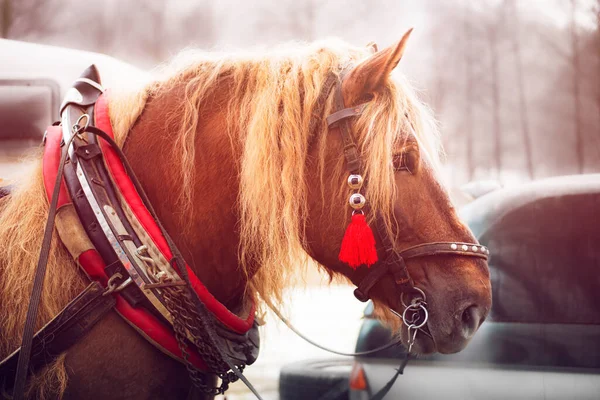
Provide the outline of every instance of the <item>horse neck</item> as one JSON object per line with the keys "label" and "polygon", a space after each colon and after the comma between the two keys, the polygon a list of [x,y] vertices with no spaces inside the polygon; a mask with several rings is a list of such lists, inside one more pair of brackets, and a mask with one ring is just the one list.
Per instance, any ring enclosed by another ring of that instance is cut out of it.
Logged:
{"label": "horse neck", "polygon": [[182,172],[178,163],[172,161],[180,156],[181,150],[175,150],[176,141],[173,135],[179,131],[181,122],[172,115],[177,112],[178,104],[174,99],[181,98],[186,85],[182,84],[167,93],[158,94],[148,100],[145,108],[138,121],[129,133],[124,150],[161,221],[173,239],[193,271],[215,297],[233,311],[243,306],[243,297],[247,281],[238,263],[239,234],[237,228],[239,217],[236,206],[239,185],[238,170],[239,148],[235,149],[227,133],[226,114],[215,106],[224,100],[216,96],[202,104],[196,131],[196,155],[194,163],[188,168],[195,168],[196,174],[192,185],[193,205],[189,210],[177,206],[182,187],[181,178]]}

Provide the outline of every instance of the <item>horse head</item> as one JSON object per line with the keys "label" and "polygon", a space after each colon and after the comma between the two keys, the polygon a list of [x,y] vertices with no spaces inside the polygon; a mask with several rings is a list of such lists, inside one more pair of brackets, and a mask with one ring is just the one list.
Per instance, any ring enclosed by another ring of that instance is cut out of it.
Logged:
{"label": "horse head", "polygon": [[[437,149],[431,145],[432,137],[425,132],[424,120],[426,116],[418,102],[407,95],[402,83],[392,77],[392,72],[401,59],[410,30],[398,44],[368,56],[345,73],[341,89],[344,104],[351,109],[355,107],[356,114],[345,126],[351,133],[343,134],[341,124],[335,124],[325,131],[326,139],[309,151],[306,173],[309,191],[305,243],[310,254],[332,274],[342,274],[359,287],[372,271],[383,267],[378,263],[353,268],[338,260],[340,244],[351,215],[347,198],[359,189],[366,202],[366,219],[373,228],[378,224],[385,226],[375,233],[379,261],[386,257],[382,236],[390,235],[394,253],[416,246],[442,242],[454,249],[487,253],[487,249],[479,246],[469,229],[460,219],[437,175]],[[434,352],[453,353],[463,349],[485,319],[491,307],[491,288],[485,256],[475,257],[457,252],[448,254],[435,254],[405,260],[411,285],[398,284],[391,272],[379,277],[367,294],[375,303],[378,314],[396,328],[410,298],[416,296],[426,301],[429,314],[424,335],[418,335],[413,348],[420,353]],[[344,157],[349,142],[344,135],[352,136],[356,142],[356,149],[362,168],[362,176],[351,175],[357,180],[365,181],[364,188],[356,181],[348,187],[348,157]],[[405,328],[400,330],[401,339],[407,344],[411,331]]]}

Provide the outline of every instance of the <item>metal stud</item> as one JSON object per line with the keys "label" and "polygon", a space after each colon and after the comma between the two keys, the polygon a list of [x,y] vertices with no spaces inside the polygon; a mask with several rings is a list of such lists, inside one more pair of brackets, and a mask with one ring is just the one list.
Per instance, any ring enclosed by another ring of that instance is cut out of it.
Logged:
{"label": "metal stud", "polygon": [[351,174],[348,178],[347,182],[350,188],[355,189],[359,189],[361,188],[363,183],[363,179],[361,175],[357,174]]}
{"label": "metal stud", "polygon": [[363,195],[359,193],[356,193],[351,195],[349,199],[349,203],[352,208],[356,210],[362,209],[366,203],[366,199]]}
{"label": "metal stud", "polygon": [[474,245],[472,247],[472,251],[477,252],[478,251],[478,247]]}
{"label": "metal stud", "polygon": [[457,250],[458,248],[457,244],[453,244],[455,243],[451,244],[451,246],[450,246],[452,250]]}
{"label": "metal stud", "polygon": [[462,245],[462,250],[464,251],[468,251],[468,246],[466,245]]}

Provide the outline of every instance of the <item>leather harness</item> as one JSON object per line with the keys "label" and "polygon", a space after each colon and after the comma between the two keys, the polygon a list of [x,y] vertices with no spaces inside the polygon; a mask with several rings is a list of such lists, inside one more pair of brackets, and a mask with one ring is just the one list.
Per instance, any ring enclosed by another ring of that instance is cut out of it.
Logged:
{"label": "leather harness", "polygon": [[[220,390],[225,391],[228,383],[237,379],[236,374],[246,365],[252,364],[258,356],[259,339],[254,304],[246,311],[247,317],[239,318],[215,299],[182,260],[179,252],[160,223],[121,151],[114,142],[107,109],[108,104],[95,66],[90,66],[74,84],[61,107],[61,126],[50,126],[44,136],[43,173],[48,198],[52,201],[49,217],[56,225],[59,236],[75,260],[93,282],[33,337],[33,343],[27,346],[25,353],[19,348],[0,363],[0,376],[6,377],[3,383],[6,389],[12,386],[21,358],[30,358],[33,369],[49,363],[74,343],[110,310],[114,309],[145,338],[165,353],[185,363],[189,369],[217,373],[225,384]],[[191,327],[178,325],[175,315],[185,311],[178,305],[183,299],[196,310],[193,315],[204,327],[205,346]],[[192,289],[181,299],[174,301],[171,288]],[[85,240],[72,241],[72,236],[84,236]],[[47,253],[44,261],[41,255],[39,266],[46,263]],[[49,240],[41,246],[49,248]],[[22,389],[15,387],[15,394]],[[64,173],[64,180],[58,180]],[[211,354],[211,347],[217,355]]]}
{"label": "leather harness", "polygon": [[[211,343],[217,346],[227,368],[234,371],[219,377],[232,381],[238,376],[256,393],[241,373],[239,366],[252,364],[257,358],[259,341],[253,306],[245,319],[237,317],[215,300],[183,261],[181,255],[160,223],[121,151],[114,142],[107,110],[107,101],[95,66],[90,66],[75,83],[61,106],[61,127],[50,127],[45,135],[44,180],[51,205],[49,217],[50,234],[55,212],[59,235],[75,259],[93,282],[36,334],[21,358],[28,358],[32,352],[31,365],[34,369],[48,363],[66,350],[109,311],[114,309],[150,341],[166,353],[180,360],[185,359],[191,367],[206,371],[207,367],[190,339],[183,348],[166,295],[170,286],[185,286],[194,290],[189,300],[199,311],[198,315]],[[401,293],[416,290],[405,263],[406,259],[446,254],[487,259],[489,251],[476,243],[444,242],[425,243],[397,252],[380,212],[376,212],[375,223],[383,254],[361,281],[354,293],[360,301],[368,301],[371,288],[386,275],[391,274]],[[361,164],[358,149],[351,132],[349,119],[361,115],[368,106],[368,102],[352,107],[345,106],[342,94],[342,74],[329,73],[316,106],[322,107],[334,87],[334,111],[327,119],[327,126],[339,128],[342,137],[347,170],[355,175],[361,172]],[[90,245],[69,246],[69,241],[61,235],[60,218],[68,218],[69,211],[76,214]],[[12,386],[21,347],[0,363],[0,375],[5,377],[4,386]],[[64,166],[64,182],[58,180]]]}

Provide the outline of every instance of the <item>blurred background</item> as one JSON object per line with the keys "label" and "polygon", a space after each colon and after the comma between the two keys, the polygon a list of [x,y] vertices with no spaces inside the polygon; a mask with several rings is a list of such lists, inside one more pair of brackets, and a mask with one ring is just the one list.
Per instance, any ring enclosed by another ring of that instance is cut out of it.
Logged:
{"label": "blurred background", "polygon": [[3,38],[63,46],[107,54],[146,69],[168,59],[183,48],[191,46],[209,50],[264,46],[288,40],[309,40],[336,35],[360,46],[374,40],[381,49],[398,40],[409,27],[415,27],[402,69],[421,91],[440,123],[447,157],[447,171],[453,187],[476,179],[496,179],[505,184],[554,175],[600,171],[600,0],[473,0],[451,1],[435,0],[405,1],[263,0],[246,2],[238,0],[203,1],[161,0],[135,1],[105,0],[90,2],[70,0],[0,0],[0,33]]}
{"label": "blurred background", "polygon": [[[452,190],[476,181],[492,181],[507,186],[551,176],[600,172],[600,0],[395,0],[391,1],[275,0],[244,1],[100,0],[89,2],[70,0],[0,0],[0,34],[2,38],[102,53],[145,70],[167,60],[183,48],[194,47],[209,50],[268,46],[288,40],[308,41],[335,35],[359,46],[375,41],[380,49],[395,43],[409,27],[415,28],[400,68],[419,90],[439,121],[446,155],[445,173]],[[318,341],[343,351],[353,351],[363,306],[353,299],[351,287],[326,286],[320,276],[312,276],[307,289],[290,291],[289,311],[299,328]],[[310,357],[328,357],[324,353],[304,343],[274,319],[270,319],[262,332],[263,345],[258,363],[247,370],[249,377],[267,398],[276,399],[279,367],[288,362]],[[17,55],[2,51],[0,66],[4,78],[11,74],[10,60]],[[12,140],[0,142],[0,168],[10,152]],[[246,398],[244,386],[236,384],[227,398]],[[13,164],[0,170],[0,177],[10,175]],[[6,118],[0,124],[7,129],[10,119]],[[72,82],[79,72],[65,78]]]}

